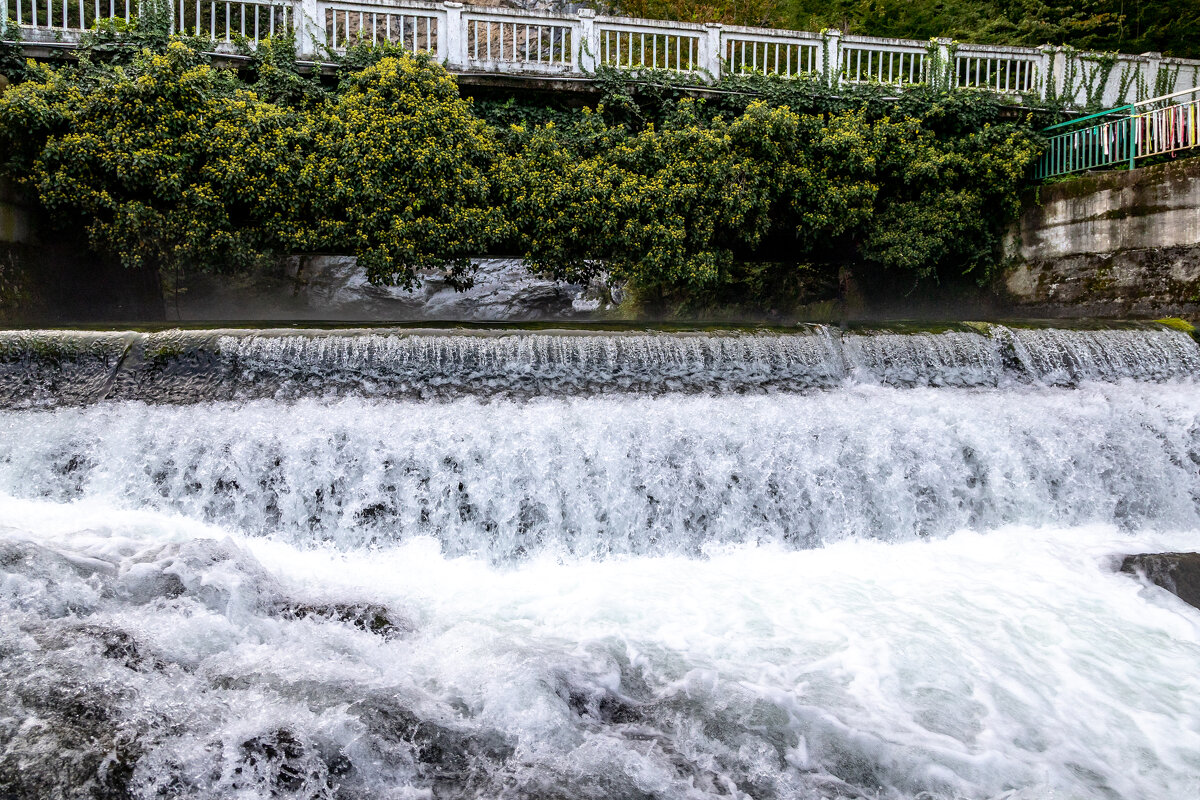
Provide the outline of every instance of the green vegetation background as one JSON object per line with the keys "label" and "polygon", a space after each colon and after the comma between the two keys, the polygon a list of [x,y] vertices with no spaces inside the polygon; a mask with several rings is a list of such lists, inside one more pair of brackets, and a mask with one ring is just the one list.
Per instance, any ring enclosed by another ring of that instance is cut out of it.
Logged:
{"label": "green vegetation background", "polygon": [[1024,45],[1067,44],[1082,50],[1139,53],[1153,51],[1176,57],[1200,58],[1200,0],[617,0],[609,6],[629,15],[651,18],[790,28],[811,31],[837,27],[845,33],[924,40],[934,37],[948,37],[968,43]]}

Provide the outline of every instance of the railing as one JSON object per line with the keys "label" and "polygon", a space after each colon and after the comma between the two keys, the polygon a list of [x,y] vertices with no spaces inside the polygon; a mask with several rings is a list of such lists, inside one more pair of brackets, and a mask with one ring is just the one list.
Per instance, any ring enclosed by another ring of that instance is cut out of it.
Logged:
{"label": "railing", "polygon": [[[1200,100],[1195,99],[1188,102],[1145,111],[1135,117],[1134,130],[1135,159],[1172,153],[1198,146],[1200,142],[1200,127],[1198,117],[1200,113]],[[1180,94],[1191,94],[1198,90],[1191,89]]]}
{"label": "railing", "polygon": [[695,72],[701,70],[701,41],[704,26],[696,26],[698,30],[680,30],[664,31],[660,28],[621,21],[596,25],[599,38],[599,63],[608,66],[635,69],[661,69],[682,72]]}
{"label": "railing", "polygon": [[463,14],[467,62],[472,68],[501,70],[507,65],[526,71],[561,71],[573,65],[575,38],[570,19],[541,19],[502,13],[477,13]]}
{"label": "railing", "polygon": [[770,32],[749,28],[734,28],[721,31],[721,56],[726,74],[761,74],[788,78],[821,73],[823,69],[822,56],[822,37],[816,34],[797,32]]}
{"label": "railing", "polygon": [[[1138,158],[1169,154],[1200,146],[1200,98],[1184,102],[1173,102],[1178,98],[1200,92],[1200,88],[1192,88],[1048,127],[1046,131],[1061,130],[1048,138],[1046,148],[1035,168],[1035,178],[1042,179],[1123,164],[1133,169]],[[1136,109],[1147,106],[1146,110],[1139,113]],[[1087,121],[1090,125],[1078,127]]]}
{"label": "railing", "polygon": [[[1119,107],[1142,101],[1150,86],[1167,85],[1186,90],[1200,86],[1200,61],[1164,59],[1157,54],[1107,56],[1051,47],[1033,48],[956,44],[948,40],[917,41],[841,35],[837,30],[815,33],[599,16],[587,9],[571,15],[464,6],[460,3],[415,0],[171,0],[172,29],[209,38],[219,50],[254,45],[263,38],[293,29],[301,58],[318,61],[358,44],[397,43],[411,50],[431,52],[453,71],[585,75],[604,65],[629,69],[662,69],[692,75],[700,82],[716,81],[725,75],[758,74],[819,80],[830,86],[876,84],[897,89],[927,83],[1014,96],[1055,97],[1074,107]],[[0,30],[14,25],[27,43],[71,44],[103,18],[133,19],[141,0],[0,0]],[[1121,139],[1116,124],[1110,134],[1100,133],[1099,153],[1107,153]],[[1063,156],[1071,163],[1078,153],[1064,151]],[[1160,136],[1147,129],[1142,139]]]}
{"label": "railing", "polygon": [[319,14],[320,25],[329,48],[340,51],[359,44],[379,45],[386,42],[403,46],[414,52],[425,51],[436,52],[439,26],[437,15],[418,11],[411,11],[366,3],[338,2],[324,3]]}
{"label": "railing", "polygon": [[0,20],[6,19],[17,27],[34,32],[58,33],[90,29],[98,19],[116,18],[128,21],[137,15],[137,0],[7,0],[0,0]]}
{"label": "railing", "polygon": [[927,46],[914,42],[906,42],[902,40],[887,40],[876,44],[865,37],[846,37],[840,45],[841,81],[854,84],[875,83],[900,86],[923,83],[929,78],[926,74],[926,61],[929,54]]}
{"label": "railing", "polygon": [[239,38],[256,44],[262,39],[287,31],[292,21],[291,5],[249,0],[237,1],[229,0],[176,0],[172,7],[171,33],[178,32],[207,37],[213,41],[229,43]]}
{"label": "railing", "polygon": [[956,87],[984,90],[1002,94],[1033,94],[1039,91],[1039,72],[1045,58],[1017,48],[1004,48],[977,46],[963,46],[958,49],[955,59],[953,82]]}

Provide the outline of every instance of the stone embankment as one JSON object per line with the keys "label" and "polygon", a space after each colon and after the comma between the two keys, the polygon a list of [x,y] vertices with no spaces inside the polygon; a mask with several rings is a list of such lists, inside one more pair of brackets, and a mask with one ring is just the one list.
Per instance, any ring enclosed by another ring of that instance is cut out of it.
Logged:
{"label": "stone embankment", "polygon": [[1025,208],[1010,237],[1009,254],[1014,263],[1003,275],[1001,290],[1016,309],[1024,313],[1057,317],[1196,316],[1200,311],[1200,158],[1191,158],[1125,171],[1104,172],[1038,187],[1027,196]]}

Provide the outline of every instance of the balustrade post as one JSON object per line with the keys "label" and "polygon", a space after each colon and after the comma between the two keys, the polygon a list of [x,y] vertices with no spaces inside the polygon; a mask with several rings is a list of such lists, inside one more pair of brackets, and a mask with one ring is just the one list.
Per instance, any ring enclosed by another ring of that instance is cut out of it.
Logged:
{"label": "balustrade post", "polygon": [[930,76],[930,83],[936,89],[947,91],[953,88],[957,77],[956,65],[951,63],[952,57],[950,47],[953,41],[948,38],[937,38],[936,43],[938,56],[937,61],[943,74]]}
{"label": "balustrade post", "polygon": [[8,5],[8,0],[0,0],[0,38],[4,38],[7,33]]}
{"label": "balustrade post", "polygon": [[822,67],[827,84],[835,88],[840,84],[842,61],[841,46],[840,41],[842,34],[840,30],[835,28],[823,32],[823,42]]}
{"label": "balustrade post", "polygon": [[599,36],[595,26],[595,11],[591,9],[581,9],[577,12],[578,18],[578,25],[573,28],[573,35],[578,36],[578,40],[574,42],[576,57],[575,67],[582,72],[589,73],[594,72],[599,61]]}
{"label": "balustrade post", "polygon": [[[1053,69],[1054,79],[1051,87],[1054,92],[1054,97],[1069,104],[1073,104],[1077,101],[1074,94],[1070,97],[1064,97],[1067,88],[1067,54],[1063,47],[1055,46],[1053,56]],[[1078,89],[1073,87],[1072,91],[1077,93]]]}
{"label": "balustrade post", "polygon": [[1126,119],[1126,144],[1128,155],[1128,167],[1131,171],[1136,165],[1137,147],[1136,143],[1137,133],[1137,117],[1131,113]]}
{"label": "balustrade post", "polygon": [[296,40],[297,56],[302,59],[320,61],[324,55],[323,46],[328,44],[324,22],[324,6],[317,0],[300,0],[292,5],[293,24]]}
{"label": "balustrade post", "polygon": [[1136,97],[1139,101],[1155,97],[1168,92],[1164,91],[1160,91],[1158,84],[1158,77],[1161,65],[1162,58],[1162,54],[1158,52],[1148,52],[1141,55],[1146,59],[1143,76],[1147,94],[1143,97]]}
{"label": "balustrade post", "polygon": [[706,23],[706,36],[701,43],[702,60],[700,65],[710,76],[714,84],[720,82],[722,71],[722,48],[721,37],[722,25],[718,23]]}
{"label": "balustrade post", "polygon": [[443,3],[445,10],[445,25],[438,35],[438,49],[437,56],[448,68],[461,70],[466,68],[466,34],[462,15],[464,3],[448,1]]}
{"label": "balustrade post", "polygon": [[1045,100],[1049,97],[1053,88],[1051,84],[1055,77],[1054,62],[1054,48],[1047,43],[1040,48],[1041,55],[1038,67],[1039,72],[1038,79],[1039,98]]}

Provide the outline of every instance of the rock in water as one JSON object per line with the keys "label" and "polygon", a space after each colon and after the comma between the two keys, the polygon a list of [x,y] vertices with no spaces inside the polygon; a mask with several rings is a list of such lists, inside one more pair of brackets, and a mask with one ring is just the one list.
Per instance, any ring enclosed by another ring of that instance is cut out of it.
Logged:
{"label": "rock in water", "polygon": [[1126,556],[1121,565],[1121,572],[1144,575],[1149,581],[1173,593],[1192,606],[1200,608],[1200,553],[1164,553],[1162,554],[1142,554]]}

